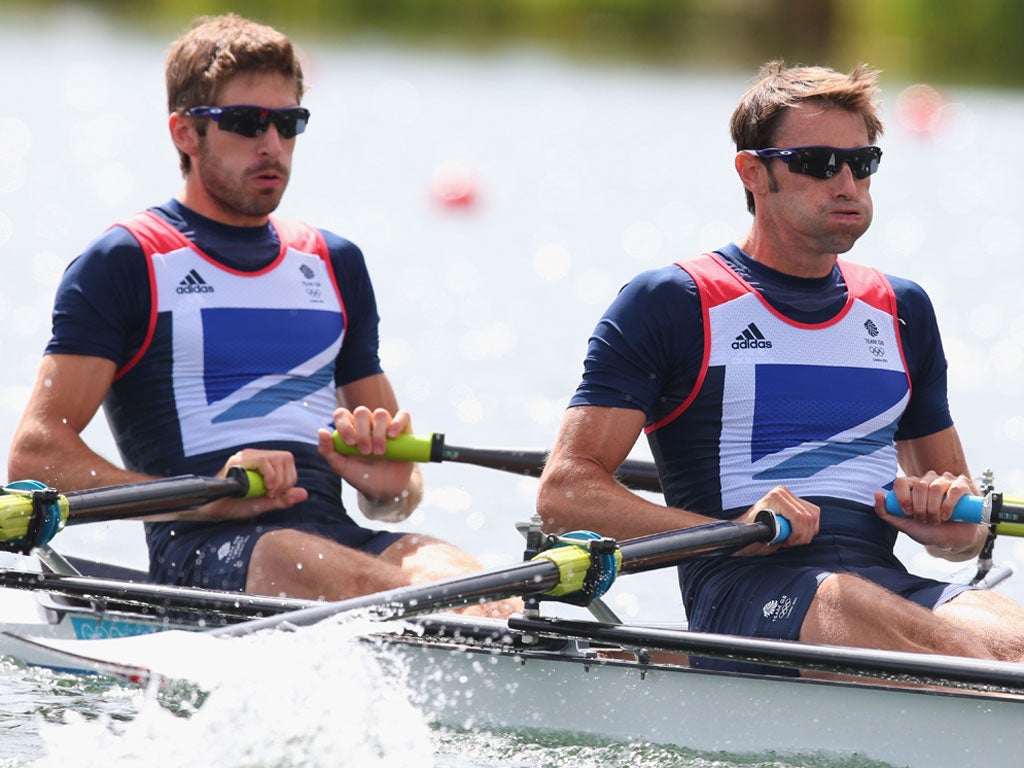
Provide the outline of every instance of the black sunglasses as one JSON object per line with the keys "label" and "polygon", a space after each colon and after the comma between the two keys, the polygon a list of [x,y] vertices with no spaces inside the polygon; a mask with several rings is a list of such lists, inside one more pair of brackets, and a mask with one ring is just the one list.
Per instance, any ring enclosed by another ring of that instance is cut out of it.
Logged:
{"label": "black sunglasses", "polygon": [[821,179],[830,179],[841,170],[844,163],[848,164],[855,179],[863,179],[877,172],[883,151],[878,146],[865,146],[849,149],[844,149],[826,146],[806,146],[789,148],[770,148],[744,151],[762,158],[778,158],[788,165],[790,172],[810,176]]}
{"label": "black sunglasses", "polygon": [[274,109],[248,105],[233,105],[231,106],[197,106],[186,110],[183,114],[194,117],[208,117],[217,123],[220,129],[252,138],[262,135],[272,122],[282,139],[290,139],[305,131],[310,115],[309,110],[301,107],[293,107]]}

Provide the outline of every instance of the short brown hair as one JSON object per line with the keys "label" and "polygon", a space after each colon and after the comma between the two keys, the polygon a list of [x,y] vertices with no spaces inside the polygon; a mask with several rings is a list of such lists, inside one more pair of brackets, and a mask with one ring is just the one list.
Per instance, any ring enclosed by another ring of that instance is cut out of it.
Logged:
{"label": "short brown hair", "polygon": [[[169,113],[183,111],[196,106],[215,104],[221,88],[233,77],[242,73],[279,73],[295,82],[297,104],[304,92],[303,72],[293,46],[288,37],[271,27],[231,14],[215,17],[201,17],[195,20],[190,30],[172,45],[166,61],[166,84]],[[188,174],[190,158],[179,152],[182,172]]]}
{"label": "short brown hair", "polygon": [[[817,66],[786,67],[783,61],[773,60],[762,66],[750,88],[742,96],[731,118],[730,125],[731,135],[737,151],[748,149],[763,149],[773,145],[778,126],[787,110],[808,102],[823,106],[841,109],[860,115],[864,120],[869,142],[874,144],[883,131],[883,125],[879,115],[880,106],[877,100],[879,71],[860,63],[848,74],[843,74],[829,68]],[[754,212],[752,195],[746,190],[748,211]]]}

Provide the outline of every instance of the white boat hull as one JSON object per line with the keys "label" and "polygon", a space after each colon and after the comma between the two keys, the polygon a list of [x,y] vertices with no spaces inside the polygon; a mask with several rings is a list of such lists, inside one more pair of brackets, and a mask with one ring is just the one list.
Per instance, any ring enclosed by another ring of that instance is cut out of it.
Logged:
{"label": "white boat hull", "polygon": [[1024,703],[1021,699],[803,679],[737,675],[673,666],[649,666],[641,671],[633,664],[610,660],[602,662],[562,656],[495,654],[479,650],[456,651],[404,642],[388,642],[385,653],[398,653],[408,669],[408,677],[425,711],[442,724],[467,728],[487,727],[582,732],[609,739],[669,744],[699,751],[745,753],[859,755],[897,765],[925,768],[961,768],[974,765],[1013,765],[1019,762],[1018,730],[1024,725]]}
{"label": "white boat hull", "polygon": [[[857,682],[713,672],[673,664],[643,663],[625,653],[611,654],[605,646],[567,637],[535,647],[520,644],[468,642],[473,627],[523,637],[500,622],[473,621],[444,616],[446,633],[372,637],[387,670],[402,678],[416,702],[435,722],[457,728],[489,728],[579,733],[610,740],[673,745],[702,752],[855,755],[913,768],[960,768],[973,765],[1007,766],[1018,764],[1017,731],[1024,726],[1024,695],[989,692],[979,685],[964,689],[895,685],[867,679]],[[26,663],[69,671],[108,675],[140,685],[169,670],[152,669],[146,660],[166,656],[153,650],[174,642],[189,650],[176,656],[200,659],[208,648],[230,641],[193,631],[160,631],[174,628],[153,617],[70,607],[39,593],[0,588],[0,608],[6,618],[0,638],[0,653]],[[936,659],[938,668],[955,671],[970,661]],[[1021,665],[1003,665],[1017,675]]]}

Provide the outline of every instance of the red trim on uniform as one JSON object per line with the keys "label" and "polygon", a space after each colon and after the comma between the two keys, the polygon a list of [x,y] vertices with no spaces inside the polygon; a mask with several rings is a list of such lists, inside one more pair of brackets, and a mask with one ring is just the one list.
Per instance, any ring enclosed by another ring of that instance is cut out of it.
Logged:
{"label": "red trim on uniform", "polygon": [[337,298],[342,316],[343,328],[348,329],[347,311],[335,273],[326,242],[320,230],[305,223],[285,220],[280,220],[275,217],[270,217],[271,223],[277,232],[282,244],[282,259],[286,248],[286,244],[302,252],[318,255],[324,263]]}
{"label": "red trim on uniform", "polygon": [[893,319],[896,342],[911,393],[912,387],[900,333],[896,297],[891,285],[880,270],[842,260],[837,262],[847,286],[847,302],[838,314],[826,322],[813,324],[797,322],[781,314],[752,286],[733,270],[718,253],[706,253],[694,259],[675,263],[694,279],[700,297],[703,326],[703,355],[700,369],[695,385],[683,403],[662,419],[644,428],[645,434],[649,434],[679,417],[694,401],[702,388],[708,369],[711,349],[709,313],[711,308],[752,293],[771,314],[791,326],[806,329],[824,328],[836,324],[846,316],[858,299],[886,313]]}
{"label": "red trim on uniform", "polygon": [[189,243],[178,230],[171,228],[174,235],[168,236],[167,228],[158,225],[164,223],[160,217],[149,211],[143,211],[113,226],[123,226],[136,240],[142,249],[146,262],[150,291],[150,309],[145,338],[134,356],[123,366],[115,372],[114,381],[118,380],[135,367],[148,350],[154,336],[157,319],[156,281],[152,255],[158,252],[167,252],[169,246],[180,247]]}
{"label": "red trim on uniform", "polygon": [[343,327],[347,328],[347,315],[331,262],[325,239],[319,230],[305,223],[281,220],[270,216],[270,221],[278,235],[281,245],[278,256],[267,267],[255,272],[232,269],[217,261],[205,253],[175,227],[153,211],[146,210],[114,225],[123,227],[138,241],[146,259],[150,286],[150,314],[145,339],[137,352],[114,376],[115,381],[129,372],[142,358],[148,350],[155,332],[158,302],[153,258],[154,254],[164,254],[187,247],[215,267],[231,274],[248,277],[263,275],[280,264],[289,248],[318,256],[324,262],[338,298],[344,323]]}

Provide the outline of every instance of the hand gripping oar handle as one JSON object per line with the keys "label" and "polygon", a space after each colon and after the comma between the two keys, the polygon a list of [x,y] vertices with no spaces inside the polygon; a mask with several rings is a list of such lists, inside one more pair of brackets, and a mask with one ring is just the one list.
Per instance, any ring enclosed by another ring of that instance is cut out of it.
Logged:
{"label": "hand gripping oar handle", "polygon": [[[467,448],[446,445],[444,433],[433,433],[427,437],[405,434],[388,440],[384,455],[372,457],[401,461],[465,463],[533,477],[540,477],[547,457],[547,451],[536,450]],[[632,489],[660,493],[661,487],[657,469],[653,462],[626,460],[620,465],[615,474],[619,481]],[[363,456],[357,447],[346,444],[335,431],[332,436],[336,452],[349,456]]]}
{"label": "hand gripping oar handle", "polygon": [[[961,498],[954,507],[950,520],[988,525],[995,525],[996,533],[1015,536],[1024,536],[1024,504],[1021,500],[1004,497],[999,493],[990,493],[982,497],[976,496],[966,496]],[[890,491],[885,498],[885,510],[893,515],[908,516],[898,503],[894,492]]]}
{"label": "hand gripping oar handle", "polygon": [[[258,472],[235,467],[230,469],[226,478],[217,478],[186,475],[128,484],[69,492],[61,496],[49,491],[53,498],[46,501],[47,505],[55,505],[61,519],[50,537],[66,525],[122,519],[193,508],[224,497],[254,498],[266,495],[263,480]],[[38,517],[38,492],[42,485],[23,481],[8,485],[0,499],[0,542],[14,541],[28,536],[34,517]]]}
{"label": "hand gripping oar handle", "polygon": [[233,466],[224,478],[184,475],[124,485],[68,492],[65,496],[69,505],[68,524],[114,520],[193,508],[221,498],[257,498],[266,495],[262,477],[258,472]]}

